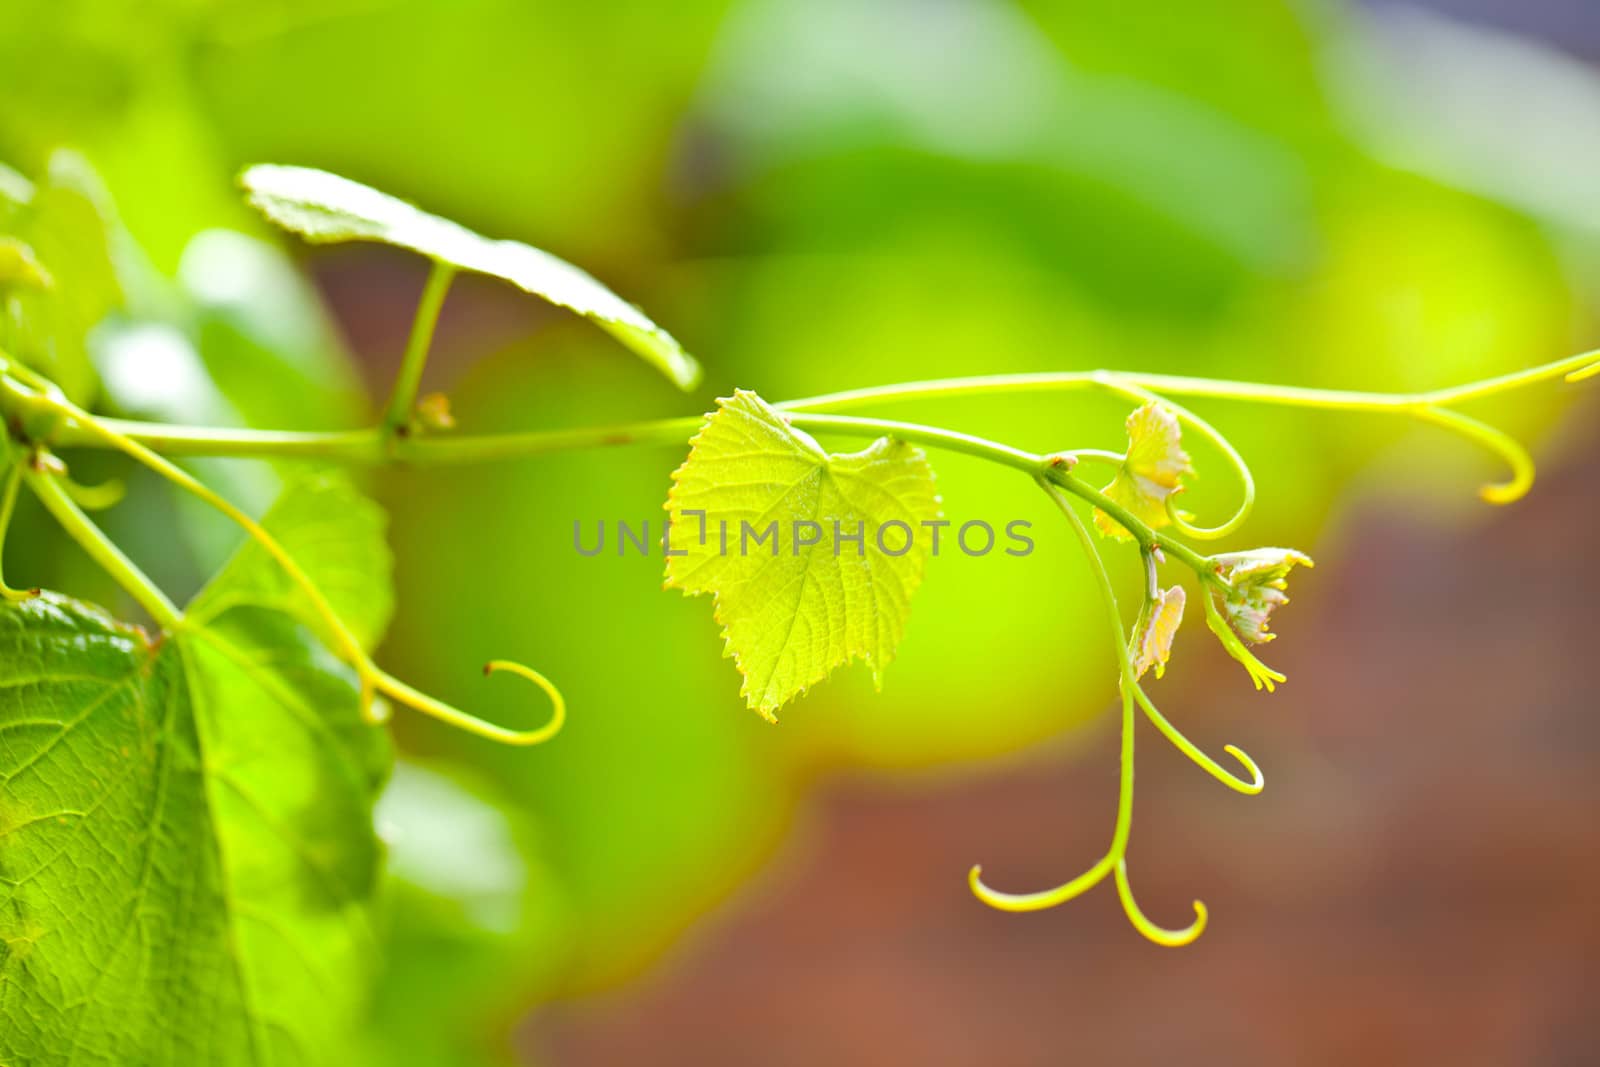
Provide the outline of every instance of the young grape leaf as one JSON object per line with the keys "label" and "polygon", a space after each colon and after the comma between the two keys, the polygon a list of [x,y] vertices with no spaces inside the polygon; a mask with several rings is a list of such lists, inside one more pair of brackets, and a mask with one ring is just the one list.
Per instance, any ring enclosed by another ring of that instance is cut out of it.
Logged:
{"label": "young grape leaf", "polygon": [[1153,668],[1158,679],[1162,677],[1184,612],[1186,596],[1181,585],[1159,592],[1153,604],[1148,607],[1134,636],[1132,664],[1136,680]]}
{"label": "young grape leaf", "polygon": [[932,540],[927,526],[940,516],[934,478],[922,451],[900,440],[880,439],[858,453],[829,454],[809,435],[793,427],[754,393],[742,390],[721,401],[693,441],[688,459],[675,473],[667,505],[670,528],[665,584],[691,595],[712,593],[728,653],[745,677],[741,692],[750,707],[775,722],[775,709],[857,656],[868,662],[879,685],[902,635],[912,595],[921,581]]}
{"label": "young grape leaf", "polygon": [[[391,759],[386,733],[361,722],[354,677],[293,616],[271,606],[264,558],[246,551],[205,590],[179,630],[154,639],[89,607],[54,595],[0,605],[0,1019],[0,1063],[46,1066],[79,1062],[234,1065],[336,1062],[363,1009],[377,953],[372,911],[382,852],[372,827],[372,806]],[[329,581],[360,546],[377,550],[372,522],[284,523],[301,509],[292,498],[274,513],[277,534],[317,580]],[[348,574],[347,594],[389,595],[375,568]]]}
{"label": "young grape leaf", "polygon": [[249,202],[275,223],[313,243],[374,241],[406,248],[455,267],[504,279],[528,292],[574,310],[600,325],[685,390],[699,382],[700,367],[665,330],[581,269],[546,252],[520,242],[490,239],[362,184],[319,170],[295,166],[261,164],[246,169],[240,177]]}
{"label": "young grape leaf", "polygon": [[[1166,507],[1167,499],[1181,488],[1181,477],[1194,473],[1190,459],[1181,446],[1181,427],[1176,415],[1166,405],[1153,401],[1143,405],[1130,414],[1125,422],[1130,444],[1124,462],[1112,480],[1102,489],[1106,495],[1152,528],[1159,528],[1171,522]],[[1097,509],[1094,516],[1095,526],[1104,534],[1117,540],[1132,537],[1118,522],[1105,512]]]}

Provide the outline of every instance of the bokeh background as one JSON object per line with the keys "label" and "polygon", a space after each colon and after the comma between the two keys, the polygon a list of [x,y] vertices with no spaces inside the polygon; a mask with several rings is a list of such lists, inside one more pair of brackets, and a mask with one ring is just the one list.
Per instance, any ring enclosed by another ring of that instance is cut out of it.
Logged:
{"label": "bokeh background", "polygon": [[[1597,597],[1595,388],[1548,388],[1473,409],[1536,445],[1542,481],[1523,504],[1491,511],[1474,496],[1493,460],[1437,432],[1384,420],[1199,404],[1255,464],[1263,499],[1235,547],[1292,543],[1314,554],[1267,658],[1292,678],[1275,696],[1258,695],[1192,618],[1157,699],[1209,751],[1237,742],[1267,770],[1262,798],[1230,795],[1152,738],[1143,744],[1131,867],[1147,912],[1175,924],[1203,897],[1213,925],[1197,946],[1175,953],[1142,942],[1106,888],[1050,914],[1000,916],[966,894],[968,865],[1017,890],[1054,885],[1103,849],[1115,806],[1114,675],[1082,560],[1032,488],[958,457],[934,457],[950,517],[1034,520],[1041,548],[1032,557],[934,560],[883,694],[852,668],[789,708],[775,729],[742,707],[707,604],[660,591],[660,559],[578,558],[572,522],[655,519],[681,449],[610,450],[464,469],[374,472],[369,485],[391,512],[402,609],[381,656],[393,671],[494,718],[526,716],[517,687],[482,686],[474,665],[501,655],[537,664],[565,688],[573,715],[558,744],[512,752],[402,718],[402,761],[381,812],[394,863],[387,965],[367,1046],[371,1062],[415,1065],[1281,1063],[1589,1064],[1600,1055],[1600,730],[1591,679]],[[489,234],[527,240],[582,264],[669,327],[708,367],[705,387],[685,398],[588,324],[481,277],[454,285],[427,378],[470,430],[551,427],[700,412],[737,384],[775,399],[914,377],[1108,366],[1373,390],[1431,388],[1541,362],[1595,345],[1600,294],[1600,9],[1560,0],[1444,0],[1419,6],[1228,0],[1200,4],[979,0],[714,0],[672,3],[398,0],[82,2],[9,0],[0,16],[0,159],[42,190],[33,242],[82,297],[50,310],[89,334],[47,354],[61,383],[108,412],[294,429],[362,425],[388,387],[427,268],[390,248],[296,248],[240,206],[232,177],[251,161],[317,165],[376,185]],[[1056,395],[894,409],[1037,449],[1118,446],[1124,408],[1104,398]],[[232,532],[136,478],[134,501],[106,520],[154,575],[181,594],[229,551]],[[119,595],[24,509],[7,563],[18,574],[118,606]],[[195,465],[240,500],[264,508],[281,470],[223,460]],[[1192,494],[1202,517],[1230,508],[1235,487],[1218,473]]]}

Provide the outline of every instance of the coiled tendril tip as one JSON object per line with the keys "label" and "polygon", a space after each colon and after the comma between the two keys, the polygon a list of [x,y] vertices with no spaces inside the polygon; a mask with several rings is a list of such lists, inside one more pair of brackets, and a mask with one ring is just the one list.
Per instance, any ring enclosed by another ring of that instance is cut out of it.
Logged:
{"label": "coiled tendril tip", "polygon": [[1113,856],[1109,853],[1086,871],[1060,886],[1032,893],[1016,894],[996,890],[984,883],[981,878],[982,866],[975,864],[969,871],[968,881],[970,890],[977,899],[995,909],[1010,912],[1029,912],[1049,909],[1073,899],[1102,881],[1112,868]]}
{"label": "coiled tendril tip", "polygon": [[1147,918],[1140,909],[1132,894],[1127,872],[1126,859],[1118,859],[1115,869],[1115,879],[1119,896],[1129,920],[1141,934],[1154,943],[1167,947],[1182,947],[1190,944],[1199,938],[1206,928],[1209,913],[1204,903],[1197,899],[1192,902],[1196,918],[1189,926],[1179,929],[1171,929],[1159,926]]}
{"label": "coiled tendril tip", "polygon": [[462,711],[432,697],[381,671],[376,671],[373,682],[377,690],[415,710],[473,734],[500,743],[515,746],[529,746],[543,743],[556,735],[563,727],[566,716],[566,702],[559,689],[539,672],[513,661],[495,660],[485,664],[484,671],[485,676],[504,671],[531,681],[547,695],[552,705],[550,718],[543,726],[526,730],[515,730],[492,723]]}
{"label": "coiled tendril tip", "polygon": [[1569,383],[1576,383],[1600,375],[1600,358],[1587,365],[1574,370],[1565,375],[1565,381]]}

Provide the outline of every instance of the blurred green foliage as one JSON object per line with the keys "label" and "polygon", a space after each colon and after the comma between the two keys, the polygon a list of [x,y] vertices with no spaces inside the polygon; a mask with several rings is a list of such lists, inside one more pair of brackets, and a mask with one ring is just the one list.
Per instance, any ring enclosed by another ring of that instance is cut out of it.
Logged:
{"label": "blurred green foliage", "polygon": [[[702,410],[740,384],[773,399],[915,377],[1108,366],[1370,389],[1439,386],[1575,350],[1595,310],[1572,264],[1593,258],[1593,235],[1473,191],[1442,167],[1395,168],[1375,148],[1373,97],[1405,118],[1398,87],[1350,83],[1349,56],[1382,28],[1336,4],[1238,0],[1192,8],[1086,1],[730,0],[679,4],[412,0],[252,3],[13,0],[0,22],[0,158],[35,184],[31,203],[0,205],[59,285],[9,305],[7,340],[108,411],[283,428],[355,425],[372,407],[321,303],[240,205],[230,182],[241,165],[264,160],[320,166],[378,186],[481,231],[549,247],[641,303],[707,365],[709,384],[688,402],[593,330],[549,317],[471,365],[452,359],[447,329],[434,376],[474,431],[575,425]],[[534,662],[567,691],[573,718],[556,745],[520,752],[402,722],[401,746],[432,769],[401,772],[392,833],[416,840],[442,809],[498,828],[453,850],[398,846],[390,954],[373,1040],[375,1062],[498,1062],[522,1010],[632,974],[752,872],[784,831],[808,782],[838,768],[918,769],[1013,753],[1084,723],[1107,704],[1110,655],[1083,609],[1088,577],[1035,492],[960,458],[934,456],[948,516],[1034,520],[1041,548],[1032,558],[935,559],[881,696],[854,670],[812,693],[775,730],[739,706],[738,682],[704,606],[660,593],[660,560],[577,557],[572,522],[656,519],[679,449],[562,455],[468,470],[388,472],[378,482],[393,517],[401,611],[383,656],[426,689],[507,722],[525,713],[516,690],[477,682],[475,666],[496,655]],[[1415,457],[1437,439],[1373,419],[1326,419],[1202,405],[1257,467],[1263,501],[1238,544],[1313,543],[1342,486],[1375,463],[1414,484]],[[1125,409],[1098,397],[922,403],[917,416],[1039,449],[1117,445]],[[111,527],[161,580],[193,586],[233,539],[140,481]],[[295,253],[360,281],[338,317],[408,319],[413,290],[386,282],[405,260]],[[24,513],[16,573],[119,603]],[[488,921],[444,870],[481,864],[511,870]],[[212,463],[204,473],[259,510],[277,481],[243,463]],[[1468,496],[1483,460],[1449,443],[1437,494]],[[1549,401],[1533,398],[1496,414],[1514,432],[1548,425]],[[1212,478],[1191,497],[1202,519],[1229,506],[1236,487]],[[511,298],[484,283],[456,291],[482,308]],[[1200,475],[1221,465],[1197,446]]]}

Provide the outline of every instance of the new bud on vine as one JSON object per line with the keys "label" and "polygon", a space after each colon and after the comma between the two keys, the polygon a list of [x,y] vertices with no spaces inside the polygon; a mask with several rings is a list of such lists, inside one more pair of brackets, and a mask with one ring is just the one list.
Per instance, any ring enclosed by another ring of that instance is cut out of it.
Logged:
{"label": "new bud on vine", "polygon": [[1257,689],[1272,691],[1286,676],[1262,663],[1244,643],[1262,644],[1276,637],[1269,630],[1270,616],[1277,607],[1289,601],[1285,593],[1287,576],[1295,565],[1313,566],[1311,558],[1293,549],[1264,548],[1245,552],[1218,555],[1212,558],[1219,576],[1229,583],[1227,590],[1213,589],[1204,599],[1207,623],[1229,653],[1245,667]]}
{"label": "new bud on vine", "polygon": [[1228,592],[1212,591],[1219,607],[1239,636],[1254,644],[1266,643],[1276,637],[1269,629],[1270,616],[1277,607],[1288,602],[1285,584],[1289,573],[1295,565],[1315,566],[1307,555],[1292,549],[1264,548],[1251,551],[1214,556],[1220,574],[1231,584]]}

